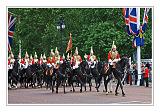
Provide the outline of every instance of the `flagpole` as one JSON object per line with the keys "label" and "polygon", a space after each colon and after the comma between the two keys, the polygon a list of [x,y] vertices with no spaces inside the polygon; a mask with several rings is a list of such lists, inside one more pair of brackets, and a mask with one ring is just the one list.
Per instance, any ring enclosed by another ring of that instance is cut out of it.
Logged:
{"label": "flagpole", "polygon": [[[140,86],[141,74],[142,76],[141,71],[141,52],[140,45],[138,45],[137,48],[137,65],[138,73],[138,77],[137,86]],[[137,22],[138,20],[137,25],[139,29],[140,27],[140,8],[138,8],[138,13],[137,11],[138,17],[138,19]],[[138,38],[140,38],[139,36]]]}
{"label": "flagpole", "polygon": [[[22,58],[21,55],[21,40],[19,40],[19,53],[21,58]],[[21,65],[20,63],[20,67],[21,69]]]}

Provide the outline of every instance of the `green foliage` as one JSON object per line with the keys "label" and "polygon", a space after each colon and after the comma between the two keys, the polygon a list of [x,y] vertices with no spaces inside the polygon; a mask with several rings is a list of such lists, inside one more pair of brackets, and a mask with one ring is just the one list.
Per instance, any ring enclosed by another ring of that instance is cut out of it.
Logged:
{"label": "green foliage", "polygon": [[[12,8],[8,10],[16,15],[17,19],[14,37],[12,49],[15,56],[18,55],[19,49],[18,43],[20,39],[22,42],[22,58],[26,51],[30,54],[34,54],[35,50],[39,56],[45,52],[48,56],[51,49],[56,49],[54,48],[58,46],[59,52],[61,47],[65,52],[69,38],[69,33],[72,33],[73,42],[73,46],[72,50],[74,53],[75,47],[79,47],[79,54],[83,57],[85,53],[89,54],[91,45],[93,46],[94,52],[96,56],[102,60],[106,60],[108,51],[110,50],[112,45],[112,41],[115,41],[118,50],[121,55],[128,54],[126,55],[132,56],[136,49],[132,48],[132,41],[133,37],[129,37],[125,31],[125,26],[124,19],[122,15],[122,9],[118,8],[67,8],[69,9],[63,8],[43,8],[45,9],[39,8]],[[152,19],[151,21],[152,15],[152,10],[149,13],[149,20],[147,30],[144,36],[145,38],[145,45],[142,49],[142,58],[152,58]],[[62,33],[58,31],[56,27],[60,17],[64,18],[65,25],[66,27]],[[143,12],[141,10],[141,16],[143,16]],[[62,38],[62,43],[61,41]]]}

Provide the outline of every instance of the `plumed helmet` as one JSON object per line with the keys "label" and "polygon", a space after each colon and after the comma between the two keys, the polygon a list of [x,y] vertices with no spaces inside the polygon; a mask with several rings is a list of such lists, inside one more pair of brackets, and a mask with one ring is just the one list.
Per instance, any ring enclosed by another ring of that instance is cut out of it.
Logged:
{"label": "plumed helmet", "polygon": [[45,53],[44,52],[43,59],[46,59]]}
{"label": "plumed helmet", "polygon": [[37,59],[37,53],[35,52],[34,58]]}
{"label": "plumed helmet", "polygon": [[31,53],[30,57],[31,61],[33,59],[32,55]]}
{"label": "plumed helmet", "polygon": [[11,59],[11,56],[9,55],[8,59]]}
{"label": "plumed helmet", "polygon": [[67,59],[70,59],[69,52],[67,55]]}
{"label": "plumed helmet", "polygon": [[21,54],[19,52],[18,57],[18,59],[21,59]]}
{"label": "plumed helmet", "polygon": [[115,46],[114,42],[113,40],[112,49],[115,48],[116,50],[116,44]]}
{"label": "plumed helmet", "polygon": [[76,46],[75,53],[76,54],[78,55],[78,48]]}
{"label": "plumed helmet", "polygon": [[41,53],[40,59],[43,59],[43,57]]}
{"label": "plumed helmet", "polygon": [[87,56],[85,52],[84,58],[87,59]]}
{"label": "plumed helmet", "polygon": [[65,55],[63,54],[62,58],[65,59]]}
{"label": "plumed helmet", "polygon": [[53,49],[51,49],[50,55],[53,56],[55,55],[53,51]]}
{"label": "plumed helmet", "polygon": [[10,58],[14,58],[13,52],[12,51],[10,56],[12,57]]}
{"label": "plumed helmet", "polygon": [[59,50],[58,52],[57,46],[55,50],[55,55],[59,55]]}
{"label": "plumed helmet", "polygon": [[93,54],[93,47],[91,46],[90,54],[94,55]]}
{"label": "plumed helmet", "polygon": [[25,58],[29,58],[29,56],[26,50],[25,57]]}

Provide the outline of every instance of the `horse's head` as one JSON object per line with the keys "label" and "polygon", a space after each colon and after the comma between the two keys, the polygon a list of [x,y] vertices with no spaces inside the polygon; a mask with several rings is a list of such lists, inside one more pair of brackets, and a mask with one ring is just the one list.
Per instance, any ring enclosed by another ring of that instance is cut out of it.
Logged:
{"label": "horse's head", "polygon": [[127,57],[122,57],[120,61],[120,63],[123,69],[125,67],[129,68],[129,58]]}

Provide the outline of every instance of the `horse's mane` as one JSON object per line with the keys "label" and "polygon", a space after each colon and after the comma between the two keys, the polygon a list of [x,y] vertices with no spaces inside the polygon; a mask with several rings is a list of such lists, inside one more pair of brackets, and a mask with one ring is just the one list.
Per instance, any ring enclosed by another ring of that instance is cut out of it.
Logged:
{"label": "horse's mane", "polygon": [[127,57],[123,57],[117,62],[117,66],[121,66],[122,69],[124,67],[126,63],[125,63],[127,59],[128,61],[128,58]]}

